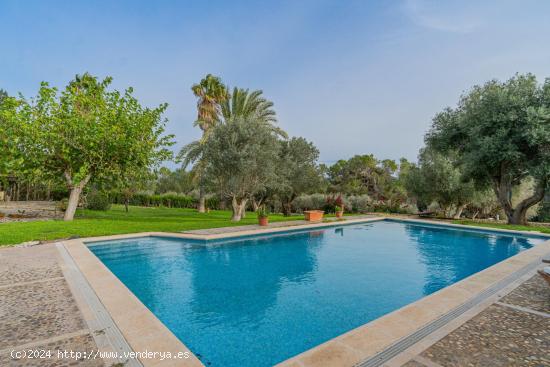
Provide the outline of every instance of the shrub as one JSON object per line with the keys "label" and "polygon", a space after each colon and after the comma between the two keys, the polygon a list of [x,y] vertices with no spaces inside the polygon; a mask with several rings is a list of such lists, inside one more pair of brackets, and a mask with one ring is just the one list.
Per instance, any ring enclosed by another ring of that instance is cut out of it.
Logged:
{"label": "shrub", "polygon": [[257,213],[258,218],[267,218],[269,215],[270,214],[268,208],[264,205],[263,205],[258,208]]}
{"label": "shrub", "polygon": [[102,191],[92,190],[86,197],[86,208],[92,210],[106,211],[110,209],[111,205],[111,201],[108,194]]}
{"label": "shrub", "polygon": [[220,207],[220,198],[217,196],[211,196],[206,198],[206,207],[209,209],[219,209]]}
{"label": "shrub", "polygon": [[[145,192],[140,192],[131,196],[129,200],[129,205],[135,206],[152,207],[158,207],[162,206],[172,208],[193,208],[196,206],[197,200],[190,196],[176,193],[152,194]],[[118,192],[116,192],[111,194],[111,201],[116,204],[124,204],[124,195]]]}
{"label": "shrub", "polygon": [[352,196],[348,197],[345,201],[346,208],[350,211],[355,212],[364,213],[372,211],[372,200],[369,196],[365,194],[366,195],[360,195]]}
{"label": "shrub", "polygon": [[312,194],[308,195],[304,194],[299,196],[293,201],[292,205],[295,211],[300,212],[307,210],[319,210],[324,208],[326,201],[325,195],[321,194]]}
{"label": "shrub", "polygon": [[533,220],[535,221],[542,222],[550,222],[550,194],[547,199],[540,206],[537,215]]}
{"label": "shrub", "polygon": [[67,209],[68,204],[68,200],[67,198],[63,198],[57,202],[56,207],[57,209],[63,212]]}

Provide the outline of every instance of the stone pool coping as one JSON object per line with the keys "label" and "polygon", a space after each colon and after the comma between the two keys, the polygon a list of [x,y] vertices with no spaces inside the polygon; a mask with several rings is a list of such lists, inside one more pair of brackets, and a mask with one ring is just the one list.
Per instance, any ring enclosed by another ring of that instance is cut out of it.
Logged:
{"label": "stone pool coping", "polygon": [[537,260],[550,252],[550,236],[532,232],[459,225],[426,220],[403,218],[372,217],[351,219],[335,222],[326,222],[268,228],[261,228],[236,232],[208,234],[152,232],[96,237],[63,241],[64,246],[130,346],[135,352],[152,351],[177,353],[186,351],[190,358],[165,360],[140,358],[140,362],[145,366],[174,366],[197,367],[203,365],[195,355],[177,338],[173,334],[88,248],[85,243],[152,236],[202,240],[210,240],[321,228],[395,219],[399,221],[448,227],[544,237],[548,240],[443,289],[310,349],[277,365],[279,367],[344,366],[354,366],[366,360],[481,293],[489,287]]}

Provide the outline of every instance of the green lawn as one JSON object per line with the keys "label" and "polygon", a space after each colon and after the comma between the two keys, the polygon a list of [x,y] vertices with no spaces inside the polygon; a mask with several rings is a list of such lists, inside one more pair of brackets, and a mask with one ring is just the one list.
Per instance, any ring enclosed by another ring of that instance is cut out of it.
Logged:
{"label": "green lawn", "polygon": [[[257,223],[256,213],[247,213],[246,218],[236,223],[230,221],[231,211],[214,211],[202,214],[193,209],[159,208],[130,207],[129,213],[124,212],[124,206],[114,205],[110,211],[78,210],[76,219],[71,222],[65,222],[61,220],[28,222],[6,223],[0,224],[0,245],[9,245],[34,240],[50,240],[67,238],[73,236],[85,237],[129,233],[155,231],[165,231],[169,232],[230,226],[252,224]],[[303,216],[286,217],[273,214],[269,220],[274,221],[303,219]]]}
{"label": "green lawn", "polygon": [[[241,221],[236,223],[230,221],[231,211],[212,211],[208,213],[202,214],[193,209],[156,208],[130,207],[129,213],[125,212],[123,206],[114,205],[112,209],[104,212],[100,211],[81,210],[77,211],[77,218],[71,222],[65,222],[61,220],[11,223],[0,223],[0,245],[8,245],[35,240],[51,240],[67,238],[74,236],[84,237],[154,231],[163,231],[170,232],[250,224],[258,223],[255,213],[247,213],[247,217]],[[457,220],[452,223],[468,225],[516,230],[537,231],[550,234],[550,227],[528,226],[517,226],[493,223],[484,223],[467,220]],[[271,214],[270,221],[294,220],[304,218],[300,216],[285,217],[281,215]]]}
{"label": "green lawn", "polygon": [[538,226],[511,225],[507,224],[497,223],[492,223],[480,222],[469,220],[456,220],[451,223],[456,224],[478,226],[483,227],[504,229],[511,230],[532,231],[550,234],[550,227]]}

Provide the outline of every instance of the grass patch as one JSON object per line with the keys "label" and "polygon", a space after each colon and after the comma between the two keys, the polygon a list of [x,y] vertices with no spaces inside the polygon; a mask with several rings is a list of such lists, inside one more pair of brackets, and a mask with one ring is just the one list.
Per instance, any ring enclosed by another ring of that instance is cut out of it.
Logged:
{"label": "grass patch", "polygon": [[475,226],[491,228],[505,229],[510,230],[529,231],[545,233],[550,235],[550,227],[540,226],[535,226],[515,225],[499,223],[494,223],[480,222],[469,220],[456,220],[451,223],[456,224]]}
{"label": "grass patch", "polygon": [[[230,222],[231,211],[212,211],[208,213],[198,213],[195,209],[130,207],[129,213],[124,212],[124,207],[120,205],[114,205],[110,211],[78,210],[74,222],[65,222],[61,220],[5,223],[0,224],[0,245],[10,245],[28,241],[39,240],[43,241],[68,238],[73,236],[86,237],[154,231],[176,232],[181,231],[253,224],[257,224],[257,217],[255,213],[247,213],[246,217],[239,222]],[[303,219],[303,215],[287,217],[273,213],[269,218],[271,222]]]}

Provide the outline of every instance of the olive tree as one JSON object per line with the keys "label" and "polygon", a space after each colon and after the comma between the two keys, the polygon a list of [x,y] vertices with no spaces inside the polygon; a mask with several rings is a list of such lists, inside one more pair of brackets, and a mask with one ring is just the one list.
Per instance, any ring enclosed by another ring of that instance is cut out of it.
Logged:
{"label": "olive tree", "polygon": [[319,150],[310,142],[301,137],[297,138],[295,137],[289,140],[281,142],[281,148],[277,164],[278,164],[277,172],[278,178],[276,185],[275,190],[281,201],[284,215],[290,215],[293,200],[300,194],[314,192],[321,186],[322,178],[317,165],[317,161],[319,157]]}
{"label": "olive tree", "polygon": [[21,131],[21,145],[26,159],[50,173],[63,178],[70,192],[69,200],[64,219],[69,220],[73,219],[82,191],[91,180],[100,181],[106,179],[110,180],[122,173],[153,166],[171,155],[166,148],[171,144],[171,136],[163,136],[165,120],[161,117],[167,106],[165,104],[153,109],[143,107],[133,95],[133,91],[130,87],[123,93],[108,89],[112,79],[108,77],[101,81],[87,73],[73,79],[61,93],[46,83],[42,83],[37,96],[29,101],[22,100],[18,112]]}
{"label": "olive tree", "polygon": [[[542,200],[548,187],[550,180],[550,79],[539,85],[534,75],[517,75],[505,82],[493,80],[481,86],[476,86],[467,94],[461,97],[456,108],[448,108],[434,117],[432,129],[427,136],[427,144],[444,153],[453,152],[457,155],[457,163],[463,167],[466,175],[481,184],[490,184],[511,224],[525,224],[527,210]],[[531,195],[515,205],[512,204],[512,190],[528,177],[535,179],[535,187]]]}
{"label": "olive tree", "polygon": [[419,158],[419,165],[408,167],[408,172],[404,179],[405,188],[407,189],[408,194],[416,199],[419,209],[424,209],[432,202],[437,202],[447,217],[453,216],[459,218],[466,206],[472,202],[476,193],[476,189],[472,180],[465,180],[461,169],[454,164],[452,160],[448,157],[429,149],[422,149]]}
{"label": "olive tree", "polygon": [[232,201],[232,221],[239,221],[242,217],[248,201],[251,196],[273,184],[276,179],[276,162],[278,157],[280,146],[276,133],[265,124],[254,117],[243,118],[237,117],[216,126],[209,135],[207,140],[203,145],[202,155],[207,163],[205,170],[207,177],[216,187],[220,187],[223,195]]}

